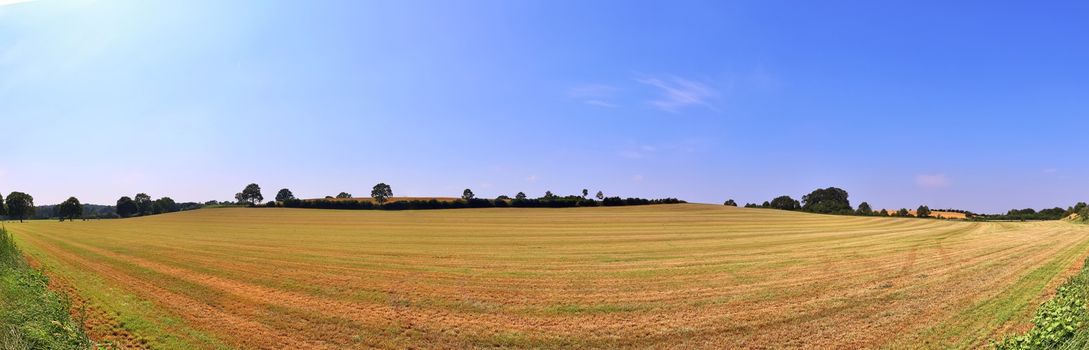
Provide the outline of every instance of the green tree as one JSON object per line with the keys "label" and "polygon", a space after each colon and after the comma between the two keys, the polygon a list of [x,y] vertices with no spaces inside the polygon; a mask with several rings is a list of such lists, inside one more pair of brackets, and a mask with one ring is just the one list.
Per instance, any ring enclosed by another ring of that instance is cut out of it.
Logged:
{"label": "green tree", "polygon": [[768,207],[776,209],[785,210],[797,210],[801,208],[800,203],[796,200],[788,196],[784,195],[775,198],[770,202]]}
{"label": "green tree", "polygon": [[335,198],[340,199],[346,199],[353,198],[353,195],[349,193],[345,192],[341,192],[335,196]]}
{"label": "green tree", "polygon": [[518,192],[515,197],[516,200],[525,200],[527,197],[525,193],[523,192]]}
{"label": "green tree", "polygon": [[461,198],[462,199],[466,201],[468,201],[474,199],[475,197],[474,193],[469,189],[465,189]]}
{"label": "green tree", "polygon": [[242,201],[249,202],[251,206],[255,206],[259,203],[262,202],[264,198],[261,192],[259,185],[252,183],[247,185],[241,193],[242,195]]}
{"label": "green tree", "polygon": [[813,191],[809,194],[802,197],[803,206],[803,210],[817,213],[848,214],[853,212],[848,199],[848,194],[845,190],[833,187],[822,189],[818,189]]}
{"label": "green tree", "polygon": [[546,191],[544,198],[550,200],[554,198],[556,196],[550,191]]}
{"label": "green tree", "polygon": [[729,199],[724,202],[725,207],[726,206],[730,206],[737,207],[737,203],[732,199]]}
{"label": "green tree", "polygon": [[889,216],[889,212],[885,209],[882,209],[879,214],[881,216],[885,216],[885,217]]}
{"label": "green tree", "polygon": [[0,219],[1,221],[3,217],[7,215],[7,213],[6,206],[4,202],[2,193],[0,193]]}
{"label": "green tree", "polygon": [[58,206],[58,215],[62,223],[66,219],[71,221],[82,216],[83,212],[83,207],[79,200],[74,197],[70,197]]}
{"label": "green tree", "polygon": [[901,208],[901,209],[897,211],[896,216],[902,217],[906,217],[910,216],[910,214],[909,210],[905,208]]}
{"label": "green tree", "polygon": [[928,206],[922,205],[917,208],[916,213],[916,217],[922,218],[926,218],[930,217],[931,213],[931,211]]}
{"label": "green tree", "polygon": [[604,193],[602,191],[598,191],[595,197],[599,200],[603,200],[605,197]]}
{"label": "green tree", "polygon": [[294,195],[293,194],[289,189],[285,188],[279,190],[275,198],[276,201],[281,202],[295,199]]}
{"label": "green tree", "polygon": [[126,218],[132,216],[138,213],[139,209],[136,203],[129,197],[123,195],[116,203],[116,212],[119,217]]}
{"label": "green tree", "polygon": [[589,193],[588,189],[582,189],[581,194],[582,192],[582,198],[585,200]]}
{"label": "green tree", "polygon": [[154,206],[157,207],[159,213],[165,213],[176,212],[180,210],[179,206],[178,206],[174,200],[169,197],[163,197],[155,201]]}
{"label": "green tree", "polygon": [[1086,208],[1089,207],[1086,202],[1079,202],[1076,204],[1068,210],[1067,217],[1071,214],[1075,214],[1079,213]]}
{"label": "green tree", "polygon": [[150,215],[152,212],[152,207],[153,203],[151,197],[145,193],[137,193],[133,199],[138,209],[139,215]]}
{"label": "green tree", "polygon": [[8,196],[6,200],[7,211],[10,218],[18,220],[22,222],[34,215],[35,209],[33,201],[33,197],[25,193],[19,192],[11,192]]}
{"label": "green tree", "polygon": [[383,203],[393,196],[392,190],[390,186],[384,183],[377,183],[372,189],[371,196],[375,201],[379,203]]}
{"label": "green tree", "polygon": [[866,202],[861,202],[863,203],[860,203],[856,212],[859,215],[868,216],[873,215],[873,211],[870,205]]}

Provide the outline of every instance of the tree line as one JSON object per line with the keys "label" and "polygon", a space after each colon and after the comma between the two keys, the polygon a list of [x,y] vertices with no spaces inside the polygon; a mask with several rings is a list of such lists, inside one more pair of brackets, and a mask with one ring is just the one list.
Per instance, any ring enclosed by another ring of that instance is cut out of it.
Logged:
{"label": "tree line", "polygon": [[[892,212],[885,209],[875,212],[867,202],[860,203],[857,209],[852,208],[848,196],[848,192],[835,186],[822,189],[817,189],[806,195],[799,201],[786,195],[780,196],[761,204],[747,203],[743,207],[750,208],[764,208],[828,214],[872,216],[905,217],[932,218],[934,210],[925,205],[920,205],[915,211],[914,216],[906,207]],[[1030,220],[1057,220],[1069,217],[1075,213],[1081,221],[1089,221],[1089,206],[1084,202],[1080,202],[1075,205],[1064,209],[1057,207],[1037,211],[1031,208],[1023,209],[1013,209],[1004,214],[977,214],[970,211],[955,209],[942,209],[937,211],[963,213],[967,219],[980,221],[1003,220],[1025,221]],[[723,203],[727,206],[738,206],[737,202],[731,198]]]}
{"label": "tree line", "polygon": [[[465,189],[460,198],[453,200],[407,200],[389,201],[393,196],[393,190],[388,184],[380,183],[374,186],[370,194],[371,200],[356,200],[350,193],[342,192],[336,196],[328,196],[322,199],[300,199],[295,197],[290,189],[285,188],[278,191],[275,200],[264,203],[265,207],[309,208],[320,209],[398,210],[523,207],[532,208],[548,208],[645,205],[686,203],[676,198],[653,199],[607,197],[599,190],[594,197],[589,197],[589,189],[583,189],[580,195],[558,196],[547,190],[542,197],[530,198],[523,192],[519,192],[513,198],[502,194],[494,199],[477,198],[471,189]],[[235,196],[239,203],[245,203],[251,206],[259,206],[264,198],[259,185],[249,184]]]}
{"label": "tree line", "polygon": [[[801,201],[795,199],[787,195],[780,196],[761,204],[747,203],[743,207],[750,208],[764,208],[825,214],[871,216],[893,216],[912,217],[911,212],[906,207],[894,212],[883,209],[875,212],[868,202],[861,202],[857,209],[852,207],[849,198],[849,193],[845,190],[835,187],[829,187],[821,189],[817,189],[806,195],[803,195]],[[928,206],[922,205],[917,208],[915,217],[926,218],[931,217],[931,211]],[[732,199],[728,199],[724,205],[737,207],[737,203]]]}
{"label": "tree line", "polygon": [[975,219],[986,221],[990,220],[1001,221],[1027,221],[1050,220],[1057,220],[1069,217],[1073,214],[1077,214],[1077,218],[1084,220],[1089,217],[1089,206],[1084,202],[1079,202],[1065,209],[1058,207],[1036,210],[1031,208],[1019,209],[1012,209],[1003,214],[988,214],[975,216]]}

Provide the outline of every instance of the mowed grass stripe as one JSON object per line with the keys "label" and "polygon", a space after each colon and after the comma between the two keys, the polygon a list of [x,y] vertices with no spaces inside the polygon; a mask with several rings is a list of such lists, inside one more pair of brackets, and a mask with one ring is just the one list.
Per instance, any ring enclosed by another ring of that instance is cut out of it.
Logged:
{"label": "mowed grass stripe", "polygon": [[[925,333],[925,327],[961,316],[975,304],[991,299],[1006,320],[967,319],[963,329],[976,330],[998,324],[1024,324],[1034,296],[1042,293],[1039,283],[1017,283],[1023,279],[1049,282],[1073,262],[1066,254],[1089,240],[1089,231],[1067,224],[982,223],[834,216],[704,205],[667,205],[640,207],[550,209],[494,209],[396,212],[274,209],[214,209],[125,220],[65,223],[35,222],[13,228],[17,235],[39,236],[29,244],[51,245],[43,254],[91,257],[105,275],[118,271],[112,284],[175,311],[171,300],[128,285],[131,278],[161,279],[163,293],[180,295],[264,327],[305,347],[471,347],[495,345],[557,347],[582,346],[615,347],[805,347],[844,346],[866,348],[886,346],[899,335]],[[971,331],[933,339],[959,348],[984,344],[995,335]],[[249,341],[245,332],[203,327],[199,329],[232,344]],[[63,275],[87,262],[70,257],[50,268]],[[312,333],[300,319],[314,319]]]}

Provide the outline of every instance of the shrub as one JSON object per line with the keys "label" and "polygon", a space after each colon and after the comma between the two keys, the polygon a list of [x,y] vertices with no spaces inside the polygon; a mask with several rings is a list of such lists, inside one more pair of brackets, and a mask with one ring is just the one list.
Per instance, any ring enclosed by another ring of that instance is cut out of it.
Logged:
{"label": "shrub", "polygon": [[1026,349],[1051,349],[1060,348],[1072,341],[1077,341],[1082,346],[1067,346],[1067,348],[1083,348],[1089,337],[1084,328],[1089,325],[1089,311],[1086,307],[1086,301],[1089,296],[1089,271],[1084,268],[1076,275],[1071,277],[1059,287],[1054,297],[1050,300],[1041,305],[1032,321],[1033,327],[1026,333],[1022,335],[1007,337],[1003,341],[996,343],[994,347],[999,350]]}

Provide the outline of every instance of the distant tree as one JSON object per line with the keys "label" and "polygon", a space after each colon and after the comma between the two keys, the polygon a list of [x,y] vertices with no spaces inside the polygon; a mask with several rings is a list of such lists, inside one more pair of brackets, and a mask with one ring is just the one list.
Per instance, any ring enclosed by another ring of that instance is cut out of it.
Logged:
{"label": "distant tree", "polygon": [[372,188],[371,197],[375,199],[379,203],[383,203],[389,198],[393,196],[392,190],[390,186],[384,183],[379,183]]}
{"label": "distant tree", "polygon": [[901,208],[901,209],[897,211],[896,216],[902,217],[906,217],[910,216],[910,214],[909,210],[905,208]]}
{"label": "distant tree", "polygon": [[554,198],[556,196],[550,191],[546,191],[544,198],[550,200]]}
{"label": "distant tree", "polygon": [[16,219],[22,222],[26,219],[32,217],[35,211],[35,207],[33,201],[33,197],[25,193],[19,192],[11,192],[6,199],[6,204],[8,216],[12,219]]}
{"label": "distant tree", "polygon": [[243,193],[239,192],[240,193],[236,193],[234,197],[235,199],[235,203],[239,204],[239,205],[244,203],[247,202],[245,195]]}
{"label": "distant tree", "polygon": [[346,199],[353,198],[353,195],[349,193],[345,192],[341,192],[334,198],[341,199]]}
{"label": "distant tree", "polygon": [[58,215],[62,223],[66,219],[71,221],[82,216],[83,212],[83,207],[79,200],[75,197],[71,197],[58,205]]}
{"label": "distant tree", "polygon": [[860,203],[856,212],[858,215],[869,216],[874,214],[872,209],[870,205],[866,202],[861,202],[863,203]]}
{"label": "distant tree", "polygon": [[785,210],[797,210],[801,208],[800,203],[796,200],[788,196],[784,195],[775,198],[770,202],[768,207],[776,209]]}
{"label": "distant tree", "polygon": [[150,215],[152,212],[152,200],[150,196],[145,193],[137,193],[133,199],[138,209],[139,215]]}
{"label": "distant tree", "polygon": [[582,198],[584,199],[588,196],[589,192],[588,189],[582,189],[581,194],[582,192]]}
{"label": "distant tree", "polygon": [[263,201],[264,198],[261,192],[259,185],[252,183],[247,185],[241,193],[242,195],[242,200],[245,202],[249,202],[249,204],[254,206]]}
{"label": "distant tree", "polygon": [[848,193],[844,190],[833,187],[822,189],[818,189],[813,191],[809,194],[802,197],[803,206],[802,210],[818,213],[848,214],[853,212],[848,199]]}
{"label": "distant tree", "polygon": [[292,192],[288,189],[286,188],[282,188],[284,189],[279,190],[275,198],[276,201],[281,202],[295,199],[295,197]]}
{"label": "distant tree", "polygon": [[509,196],[505,195],[499,195],[501,196],[497,196],[496,200],[505,201],[512,199]]}
{"label": "distant tree", "polygon": [[724,202],[725,207],[726,206],[730,206],[737,207],[737,203],[732,199],[728,199],[728,200]]}
{"label": "distant tree", "polygon": [[155,201],[154,206],[158,207],[159,213],[167,213],[181,211],[178,205],[174,200],[169,197],[163,197]]}
{"label": "distant tree", "polygon": [[525,193],[523,192],[518,192],[515,197],[516,200],[525,200],[527,197]]}
{"label": "distant tree", "polygon": [[1083,202],[1078,202],[1077,204],[1072,207],[1071,213],[1078,213],[1082,211],[1089,206],[1087,203]]}
{"label": "distant tree", "polygon": [[0,193],[0,219],[1,221],[3,217],[7,215],[7,213],[6,206],[4,202],[2,193]]}
{"label": "distant tree", "polygon": [[469,201],[475,198],[475,196],[473,192],[469,189],[465,189],[461,198],[462,199],[466,201]]}
{"label": "distant tree", "polygon": [[761,204],[762,209],[763,208],[770,208],[771,206],[771,205],[769,201],[766,201]]}
{"label": "distant tree", "polygon": [[885,217],[889,216],[889,212],[885,209],[882,209],[879,214],[881,216],[885,216]]}
{"label": "distant tree", "polygon": [[132,216],[138,213],[139,209],[136,203],[129,197],[123,195],[116,203],[116,212],[119,217],[126,218]]}
{"label": "distant tree", "polygon": [[326,196],[323,198],[328,199],[334,199],[334,197],[332,196]]}
{"label": "distant tree", "polygon": [[605,196],[602,191],[598,191],[595,197],[599,200],[603,200],[605,197]]}
{"label": "distant tree", "polygon": [[926,218],[930,217],[931,211],[928,206],[924,205],[922,205],[917,208],[916,213],[916,217],[922,218]]}

